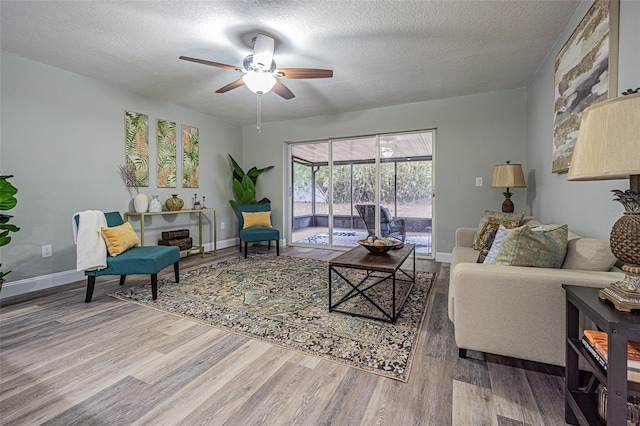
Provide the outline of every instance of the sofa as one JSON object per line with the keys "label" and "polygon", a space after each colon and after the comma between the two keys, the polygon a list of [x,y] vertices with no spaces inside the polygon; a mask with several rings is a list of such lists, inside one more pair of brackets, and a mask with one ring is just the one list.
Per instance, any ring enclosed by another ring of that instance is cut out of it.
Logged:
{"label": "sofa", "polygon": [[[565,256],[561,268],[534,267],[476,263],[480,252],[472,247],[477,232],[476,228],[461,227],[456,230],[451,264],[448,297],[448,315],[454,326],[456,343],[461,357],[466,357],[467,350],[471,350],[517,358],[560,366],[565,366],[565,294],[562,284],[567,284],[603,288],[623,278],[623,273],[614,266],[616,260],[611,252],[608,241],[586,238],[568,232]],[[542,225],[536,217],[524,217],[520,224],[531,228]]]}

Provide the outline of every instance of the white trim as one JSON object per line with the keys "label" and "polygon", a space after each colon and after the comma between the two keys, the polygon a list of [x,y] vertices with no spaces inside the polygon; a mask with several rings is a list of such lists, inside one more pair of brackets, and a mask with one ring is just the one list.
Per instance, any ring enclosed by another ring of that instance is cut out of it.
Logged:
{"label": "white trim", "polygon": [[5,282],[2,287],[2,291],[0,294],[0,299],[11,297],[37,291],[59,286],[83,280],[84,278],[84,271],[69,270],[52,274],[21,280],[9,282]]}
{"label": "white trim", "polygon": [[446,263],[451,263],[452,253],[436,252],[436,260],[437,262]]}

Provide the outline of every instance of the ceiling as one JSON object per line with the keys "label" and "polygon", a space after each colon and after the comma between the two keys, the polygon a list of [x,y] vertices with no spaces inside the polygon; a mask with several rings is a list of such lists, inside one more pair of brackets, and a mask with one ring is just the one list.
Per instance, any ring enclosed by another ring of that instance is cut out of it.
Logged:
{"label": "ceiling", "polygon": [[456,0],[285,0],[147,1],[14,1],[0,0],[0,38],[2,50],[115,85],[131,92],[177,104],[239,124],[256,123],[256,96],[244,86],[221,95],[214,91],[240,77],[236,72],[179,60],[180,54],[238,66],[252,50],[251,39],[260,31],[275,38],[275,60],[278,67],[329,68],[334,70],[333,79],[283,80],[296,97],[287,101],[271,92],[262,97],[262,121],[277,121],[525,87],[533,76],[581,0],[466,1]]}

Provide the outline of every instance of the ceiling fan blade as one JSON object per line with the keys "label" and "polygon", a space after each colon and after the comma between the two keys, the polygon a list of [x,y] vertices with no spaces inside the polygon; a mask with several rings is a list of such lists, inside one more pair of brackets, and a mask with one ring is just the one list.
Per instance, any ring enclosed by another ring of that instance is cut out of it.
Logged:
{"label": "ceiling fan blade", "polygon": [[270,69],[273,58],[274,48],[274,39],[270,37],[263,34],[258,34],[255,41],[254,45],[253,60],[253,65],[262,67],[264,69]]}
{"label": "ceiling fan blade", "polygon": [[322,78],[329,78],[333,77],[333,71],[326,69],[298,68],[280,68],[275,71],[275,75],[280,78],[291,79],[299,79]]}
{"label": "ceiling fan blade", "polygon": [[285,86],[282,82],[278,80],[272,90],[277,94],[287,100],[294,98],[295,96],[291,90]]}
{"label": "ceiling fan blade", "polygon": [[201,59],[183,56],[180,56],[179,59],[189,61],[206,65],[213,66],[225,69],[236,71],[242,71],[242,68],[235,66],[219,63]]}
{"label": "ceiling fan blade", "polygon": [[216,93],[224,93],[244,85],[242,78],[232,82],[217,90]]}

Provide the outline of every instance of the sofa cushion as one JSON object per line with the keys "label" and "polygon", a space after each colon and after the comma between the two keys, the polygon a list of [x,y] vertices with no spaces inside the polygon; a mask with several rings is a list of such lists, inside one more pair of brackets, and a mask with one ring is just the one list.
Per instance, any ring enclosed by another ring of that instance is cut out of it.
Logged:
{"label": "sofa cushion", "polygon": [[496,233],[493,242],[489,251],[486,257],[483,262],[485,264],[495,264],[497,256],[506,238],[511,231],[503,226],[501,224]]}
{"label": "sofa cushion", "polygon": [[487,236],[484,244],[479,254],[476,262],[479,263],[483,263],[490,250],[497,231],[497,229],[493,229]]}
{"label": "sofa cushion", "polygon": [[486,210],[481,219],[474,238],[474,243],[473,245],[474,249],[479,250],[483,247],[486,237],[493,229],[497,229],[499,225],[503,225],[509,229],[519,226],[521,221],[524,216],[524,212],[518,213],[510,213],[498,212]]}
{"label": "sofa cushion", "polygon": [[515,266],[541,267],[546,268],[561,268],[567,251],[568,225],[544,225],[534,229],[524,225],[510,231],[505,238],[503,243],[497,255],[495,263],[500,265]]}
{"label": "sofa cushion", "polygon": [[578,237],[568,240],[567,253],[561,268],[568,269],[594,271],[609,271],[613,266],[617,260],[611,251],[610,245],[609,241],[604,240]]}

